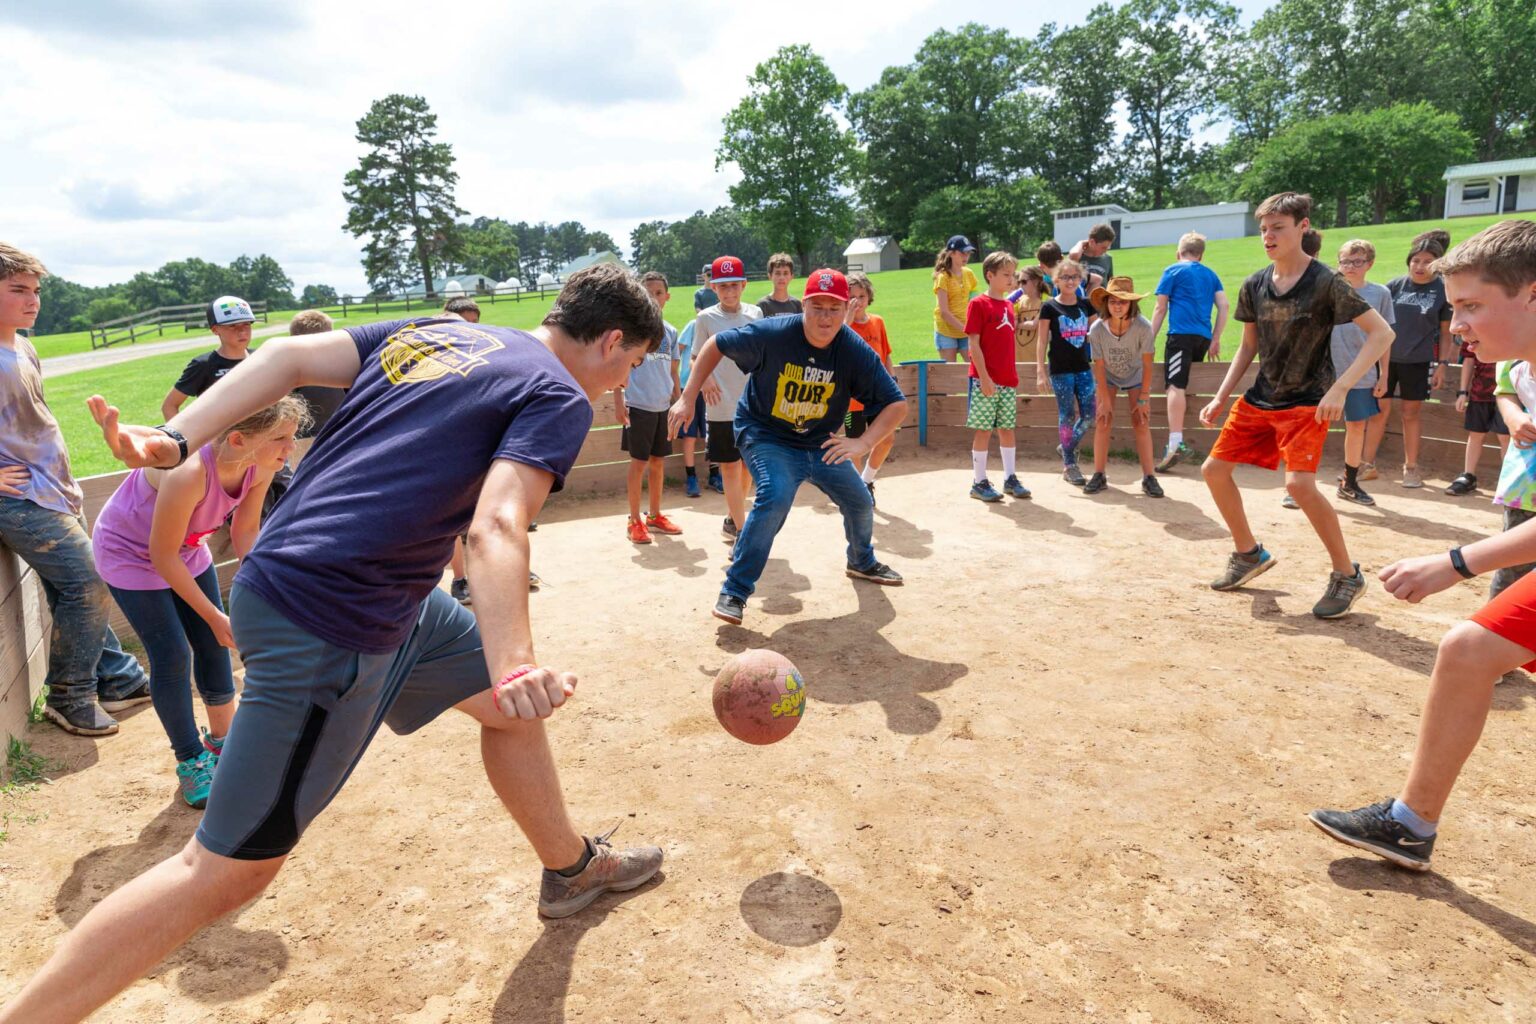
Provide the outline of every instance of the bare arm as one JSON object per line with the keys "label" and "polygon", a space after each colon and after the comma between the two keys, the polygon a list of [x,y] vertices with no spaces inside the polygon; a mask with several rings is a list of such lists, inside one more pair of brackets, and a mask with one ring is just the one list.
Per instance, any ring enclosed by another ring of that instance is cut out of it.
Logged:
{"label": "bare arm", "polygon": [[1445,321],[1440,324],[1440,335],[1437,341],[1435,357],[1436,362],[1431,381],[1431,388],[1437,390],[1444,385],[1444,366],[1457,351],[1457,341],[1451,333],[1449,321]]}
{"label": "bare arm", "polygon": [[162,422],[167,422],[174,417],[189,396],[186,395],[173,387],[162,402],[161,409]]}
{"label": "bare arm", "polygon": [[228,618],[204,593],[180,556],[191,518],[204,492],[204,470],[199,458],[162,475],[155,504],[148,543],[149,558],[156,572],[186,604],[204,620],[224,647],[234,647]]}
{"label": "bare arm", "polygon": [[1165,295],[1157,295],[1154,315],[1151,322],[1151,330],[1154,338],[1158,335],[1165,321],[1169,306],[1169,297]]}
{"label": "bare arm", "polygon": [[1212,336],[1212,342],[1209,352],[1212,359],[1219,358],[1220,343],[1225,328],[1230,321],[1230,303],[1224,291],[1216,292],[1214,300],[1217,314]]}
{"label": "bare arm", "polygon": [[830,437],[823,444],[823,462],[834,465],[841,462],[860,459],[868,455],[876,446],[892,435],[906,416],[907,406],[905,400],[899,400],[884,407],[859,438],[849,438],[841,434]]}
{"label": "bare arm", "polygon": [[1351,322],[1367,333],[1365,344],[1350,365],[1339,374],[1332,389],[1339,391],[1341,395],[1354,386],[1374,364],[1378,364],[1384,353],[1390,349],[1394,338],[1394,331],[1378,311],[1371,308]]}
{"label": "bare arm", "polygon": [[1046,358],[1050,335],[1050,320],[1042,316],[1037,316],[1038,330],[1036,349],[1036,371],[1037,389],[1044,392],[1048,384],[1048,379],[1046,371]]}
{"label": "bare arm", "polygon": [[1455,405],[1458,412],[1465,412],[1469,400],[1468,393],[1473,371],[1473,363],[1469,360],[1463,359],[1460,370],[1458,389]]}
{"label": "bare arm", "polygon": [[1223,407],[1252,363],[1257,353],[1257,329],[1254,323],[1245,323],[1242,341],[1216,396],[1201,412],[1200,419],[1206,427],[1214,427]]}
{"label": "bare arm", "polygon": [[262,508],[274,474],[259,471],[249,491],[237,508],[231,521],[231,543],[238,558],[242,560],[252,551],[260,529]]}
{"label": "bare arm", "polygon": [[[1401,600],[1416,603],[1459,582],[1462,578],[1452,565],[1448,553],[1437,553],[1398,561],[1382,569],[1379,575],[1387,592]],[[1469,571],[1479,574],[1536,560],[1536,520],[1531,520],[1506,531],[1463,547],[1462,555]]]}
{"label": "bare arm", "polygon": [[971,364],[975,368],[980,389],[985,396],[990,397],[995,393],[996,387],[987,370],[980,346],[980,334],[968,334],[968,358]]}

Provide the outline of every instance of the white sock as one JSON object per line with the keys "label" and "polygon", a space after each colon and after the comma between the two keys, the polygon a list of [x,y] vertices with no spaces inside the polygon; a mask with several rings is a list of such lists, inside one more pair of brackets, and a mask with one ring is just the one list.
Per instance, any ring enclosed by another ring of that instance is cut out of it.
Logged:
{"label": "white sock", "polygon": [[1167,450],[1171,452],[1179,446],[1183,438],[1182,432],[1176,432],[1170,431]]}
{"label": "white sock", "polygon": [[978,451],[972,450],[972,456],[974,475],[974,482],[980,483],[986,480],[987,471],[988,451]]}
{"label": "white sock", "polygon": [[1003,470],[1005,477],[1011,477],[1016,475],[1016,448],[1001,448],[1001,458]]}
{"label": "white sock", "polygon": [[878,468],[868,463],[861,473],[861,480],[867,484],[874,482],[878,472]]}

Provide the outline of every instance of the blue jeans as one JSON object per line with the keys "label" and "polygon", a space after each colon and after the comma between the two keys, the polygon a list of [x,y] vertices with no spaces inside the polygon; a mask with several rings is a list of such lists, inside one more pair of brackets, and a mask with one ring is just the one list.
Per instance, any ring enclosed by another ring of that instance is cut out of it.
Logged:
{"label": "blue jeans", "polygon": [[738,433],[737,438],[742,456],[756,482],[756,497],[735,544],[734,557],[721,592],[746,600],[753,592],[769,556],[773,541],[785,522],[801,484],[810,481],[834,501],[842,512],[847,540],[847,564],[861,570],[872,568],[876,563],[872,542],[874,503],[868,489],[852,461],[827,466],[819,449],[807,450],[788,446],[765,435],[763,431],[749,428]]}
{"label": "blue jeans", "polygon": [[[139,637],[150,659],[152,703],[179,762],[197,756],[202,749],[191,699],[191,678],[196,680],[197,689],[206,707],[228,704],[235,696],[230,657],[205,621],[173,590],[126,590],[110,586],[110,592]],[[195,579],[199,587],[214,605],[222,610],[216,568],[210,567]]]}
{"label": "blue jeans", "polygon": [[90,542],[81,519],[45,508],[27,500],[0,496],[0,541],[35,571],[42,581],[52,620],[47,675],[48,703],[60,708],[92,705],[99,699],[115,701],[144,686],[147,677],[135,659],[123,651],[108,623],[110,602],[107,588],[96,572]]}

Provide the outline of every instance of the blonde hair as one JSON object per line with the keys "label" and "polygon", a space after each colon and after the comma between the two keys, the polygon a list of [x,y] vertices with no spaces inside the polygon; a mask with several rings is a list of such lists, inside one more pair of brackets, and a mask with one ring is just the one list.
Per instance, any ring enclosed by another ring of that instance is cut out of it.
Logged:
{"label": "blonde hair", "polygon": [[873,306],[875,299],[875,291],[867,274],[861,271],[852,271],[846,275],[847,286],[851,290],[856,287],[864,289],[869,297],[869,305]]}
{"label": "blonde hair", "polygon": [[951,264],[952,264],[952,258],[958,250],[951,250],[946,247],[940,250],[937,255],[934,270],[935,273],[943,273],[947,275],[953,275]]}
{"label": "blonde hair", "polygon": [[290,323],[290,336],[299,336],[330,332],[334,327],[334,322],[329,315],[319,310],[305,310],[295,314]]}
{"label": "blonde hair", "polygon": [[988,278],[1003,267],[1011,265],[1016,266],[1018,261],[1010,252],[998,250],[987,255],[982,266],[984,279]]}
{"label": "blonde hair", "polygon": [[1304,219],[1310,218],[1313,206],[1313,201],[1310,195],[1291,192],[1282,192],[1270,196],[1263,201],[1254,212],[1254,219],[1258,220],[1271,215],[1281,215],[1290,216],[1297,225]]}
{"label": "blonde hair", "polygon": [[1521,220],[1504,220],[1484,229],[1451,250],[1432,265],[1433,272],[1446,276],[1463,273],[1475,273],[1485,281],[1499,286],[1511,297],[1536,282],[1536,222]]}
{"label": "blonde hair", "polygon": [[1177,251],[1178,255],[1190,255],[1198,258],[1204,255],[1207,240],[1205,236],[1195,231],[1190,231],[1179,239]]}
{"label": "blonde hair", "polygon": [[1350,239],[1340,246],[1339,253],[1341,257],[1347,254],[1355,254],[1362,255],[1370,262],[1375,262],[1376,252],[1374,245],[1365,239]]}
{"label": "blonde hair", "polygon": [[300,433],[312,424],[312,417],[308,403],[298,394],[288,394],[272,405],[259,410],[227,428],[217,437],[220,443],[225,442],[231,434],[237,432],[250,437],[259,437],[277,429],[283,424],[294,421]]}
{"label": "blonde hair", "polygon": [[0,280],[21,274],[32,274],[41,278],[48,275],[46,268],[38,258],[20,249],[0,241]]}

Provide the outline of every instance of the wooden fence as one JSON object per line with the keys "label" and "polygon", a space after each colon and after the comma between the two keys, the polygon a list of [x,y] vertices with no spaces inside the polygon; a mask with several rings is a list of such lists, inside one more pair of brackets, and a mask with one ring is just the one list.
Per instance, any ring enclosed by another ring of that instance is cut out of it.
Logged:
{"label": "wooden fence", "polygon": [[[26,711],[42,685],[49,619],[38,578],[6,549],[0,546],[0,734],[17,734],[24,728]],[[959,453],[969,448],[973,432],[965,428],[967,366],[923,361],[897,366],[896,380],[908,397],[909,413],[897,450],[937,449]],[[620,450],[613,395],[605,395],[595,403],[593,425],[562,491],[550,498],[553,506],[587,496],[623,493],[630,459]],[[1431,478],[1449,478],[1461,470],[1466,438],[1461,415],[1454,410],[1454,391],[1442,390],[1422,406],[1423,439],[1420,464]],[[1057,435],[1054,397],[1033,393],[1034,364],[1020,364],[1020,378],[1025,387],[1018,400],[1018,446],[1023,457],[1054,457]],[[1197,449],[1208,451],[1218,432],[1199,425],[1197,414],[1219,387],[1228,367],[1223,362],[1192,366],[1185,437]],[[82,479],[87,519],[91,523],[127,473],[114,473]],[[1402,458],[1399,421],[1395,415],[1377,460],[1389,477]],[[1160,445],[1166,435],[1166,408],[1160,364],[1154,367],[1152,408],[1155,437]],[[223,535],[214,538],[221,585],[226,591],[236,566]],[[1133,441],[1127,408],[1120,406],[1111,443],[1114,449],[1131,448]],[[1329,466],[1341,464],[1342,428],[1329,432]],[[680,449],[666,460],[668,476],[683,476]],[[1496,477],[1497,447],[1483,454],[1488,478]],[[132,635],[115,606],[111,622],[122,635]]]}
{"label": "wooden fence", "polygon": [[[460,297],[460,292],[452,296],[441,293],[426,295],[405,293],[398,295],[341,296],[336,303],[309,307],[343,319],[353,311],[370,311],[376,315],[388,312],[412,312],[418,310],[440,310],[449,298]],[[487,290],[465,291],[461,295],[480,303],[494,304],[500,301],[520,302],[525,299],[537,298],[542,299],[558,294],[563,285],[557,283],[521,288],[498,288]]]}
{"label": "wooden fence", "polygon": [[[166,327],[181,327],[183,332],[206,329],[206,303],[159,307],[94,325],[89,328],[91,346],[93,350],[125,341],[133,343],[141,336],[162,336]],[[268,320],[267,304],[264,300],[250,303],[253,312],[262,323]]]}

